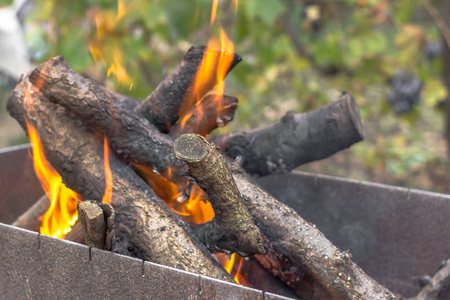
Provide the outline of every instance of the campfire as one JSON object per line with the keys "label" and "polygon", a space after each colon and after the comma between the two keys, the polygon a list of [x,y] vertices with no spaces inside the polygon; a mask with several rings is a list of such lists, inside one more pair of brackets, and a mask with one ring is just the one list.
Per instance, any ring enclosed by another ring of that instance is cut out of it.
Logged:
{"label": "campfire", "polygon": [[[234,50],[231,42],[222,29],[220,41],[212,39],[207,46],[190,47],[180,63],[143,102],[108,90],[72,70],[61,56],[50,59],[22,77],[8,100],[8,110],[27,132],[33,147],[34,168],[46,194],[12,224],[54,237],[84,243],[89,246],[133,257],[229,282],[251,285],[240,272],[242,266],[253,264],[261,266],[295,292],[298,297],[308,299],[396,299],[395,295],[366,274],[352,261],[350,253],[339,250],[312,224],[301,218],[296,212],[267,193],[254,182],[255,177],[274,173],[289,172],[302,164],[327,157],[363,139],[363,128],[357,104],[350,93],[344,92],[336,101],[315,111],[304,113],[289,112],[278,122],[270,126],[236,134],[209,135],[214,129],[225,126],[233,120],[239,99],[225,94],[225,77],[242,59]],[[120,63],[107,71],[121,74]],[[92,44],[91,52],[98,53]]]}

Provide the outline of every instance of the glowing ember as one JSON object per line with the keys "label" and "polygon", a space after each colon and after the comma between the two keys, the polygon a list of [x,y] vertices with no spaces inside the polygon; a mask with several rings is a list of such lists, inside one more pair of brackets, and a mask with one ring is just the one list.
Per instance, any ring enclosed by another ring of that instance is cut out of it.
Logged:
{"label": "glowing ember", "polygon": [[105,192],[103,197],[102,202],[105,203],[111,204],[112,194],[112,175],[110,167],[109,158],[109,148],[106,136],[104,136],[104,158],[105,178]]}
{"label": "glowing ember", "polygon": [[67,233],[71,231],[71,228],[75,223],[78,218],[77,207],[77,202],[81,197],[76,193],[65,186],[62,182],[62,178],[50,164],[45,157],[42,150],[42,146],[40,142],[39,137],[34,127],[27,123],[28,134],[32,143],[34,168],[37,176],[47,196],[51,203],[47,212],[41,218],[42,222],[39,233],[59,238],[63,238]]}
{"label": "glowing ember", "polygon": [[[178,188],[175,184],[159,175],[148,168],[138,165],[134,165],[138,170],[141,175],[160,198],[164,201],[167,206],[182,217],[185,222],[197,224],[208,222],[214,218],[214,212],[210,204],[207,200],[207,195],[196,185],[193,186],[188,200],[180,201],[179,199],[181,195]],[[168,174],[172,171],[169,169]]]}

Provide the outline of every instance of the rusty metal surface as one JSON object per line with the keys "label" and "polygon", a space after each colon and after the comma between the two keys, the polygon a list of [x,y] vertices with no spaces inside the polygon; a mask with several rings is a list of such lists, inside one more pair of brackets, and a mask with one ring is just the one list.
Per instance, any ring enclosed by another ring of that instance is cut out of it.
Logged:
{"label": "rusty metal surface", "polygon": [[[415,296],[420,289],[418,279],[425,274],[434,274],[442,261],[450,257],[450,195],[440,194],[378,184],[338,178],[329,176],[295,172],[289,174],[270,175],[259,179],[259,184],[278,199],[293,208],[305,219],[314,224],[336,245],[343,250],[349,250],[354,260],[363,270],[390,289],[405,296]],[[446,295],[440,299],[450,299],[450,294]]]}
{"label": "rusty metal surface", "polygon": [[169,299],[248,299],[263,300],[263,292],[190,273],[97,249],[90,249],[86,246],[37,234],[32,232],[0,223],[0,299],[8,300],[13,299]]}
{"label": "rusty metal surface", "polygon": [[0,222],[9,224],[13,222],[15,218],[28,209],[35,201],[41,197],[44,193],[33,171],[33,163],[28,153],[30,144],[18,146],[0,149],[0,201],[1,205],[0,214]]}

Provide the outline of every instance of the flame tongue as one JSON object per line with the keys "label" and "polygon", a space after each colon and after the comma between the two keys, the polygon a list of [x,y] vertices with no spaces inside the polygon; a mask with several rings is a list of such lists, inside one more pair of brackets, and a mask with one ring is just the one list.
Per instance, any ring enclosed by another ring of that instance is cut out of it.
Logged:
{"label": "flame tongue", "polygon": [[38,134],[33,126],[27,122],[27,128],[30,139],[33,146],[33,161],[36,174],[42,186],[50,201],[50,207],[46,213],[42,216],[42,222],[39,233],[51,236],[61,238],[67,234],[78,218],[77,209],[77,202],[81,197],[76,193],[65,186],[62,182],[62,178],[51,165],[44,156]]}

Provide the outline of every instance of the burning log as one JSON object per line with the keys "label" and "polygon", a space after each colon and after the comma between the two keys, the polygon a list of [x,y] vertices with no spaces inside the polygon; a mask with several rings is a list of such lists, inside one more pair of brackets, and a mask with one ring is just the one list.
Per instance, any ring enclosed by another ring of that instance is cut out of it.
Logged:
{"label": "burning log", "polygon": [[[125,105],[117,104],[104,89],[94,82],[83,77],[70,68],[60,55],[40,65],[30,74],[29,79],[47,98],[64,106],[68,106],[88,126],[101,131],[105,133],[111,146],[117,153],[138,164],[149,166],[164,175],[168,165],[176,169],[181,163],[176,158],[172,150],[172,140],[167,136],[161,133],[149,122],[136,114]],[[164,157],[158,154],[165,153]]]}
{"label": "burning log", "polygon": [[201,102],[187,111],[180,121],[171,128],[169,135],[175,138],[183,134],[190,133],[196,133],[200,135],[205,136],[214,130],[215,128],[224,126],[234,119],[234,114],[238,104],[238,98],[225,95],[223,97],[219,95],[207,95]]}
{"label": "burning log", "polygon": [[[167,133],[180,116],[185,114],[198,101],[218,83],[216,75],[219,71],[216,69],[218,68],[217,61],[220,56],[230,57],[231,63],[225,71],[225,75],[235,67],[242,59],[239,55],[225,51],[212,49],[201,46],[199,47],[191,47],[184,56],[182,61],[176,68],[173,73],[166,77],[136,111],[143,116],[158,128],[162,133]],[[208,56],[210,60],[215,62],[207,72],[202,75],[203,79],[201,85],[195,86],[194,79],[197,75],[202,59]]]}
{"label": "burning log", "polygon": [[187,163],[190,175],[194,178],[200,187],[208,194],[210,202],[214,210],[215,216],[213,220],[197,228],[196,233],[205,244],[212,250],[227,251],[236,252],[242,256],[248,256],[256,253],[263,254],[264,250],[259,230],[245,206],[224,158],[216,150],[214,144],[210,144],[206,139],[197,134],[186,134],[181,136],[175,141],[174,146],[175,155],[180,159]]}
{"label": "burning log", "polygon": [[106,203],[97,203],[93,201],[85,201],[81,202],[78,202],[77,206],[79,218],[82,225],[86,244],[91,247],[108,250],[112,250],[115,237],[114,236],[114,221],[115,217],[114,210],[110,204]]}
{"label": "burning log", "polygon": [[[201,244],[191,230],[169,210],[147,185],[126,163],[112,154],[109,159],[113,185],[112,190],[112,205],[115,211],[116,238],[113,251],[124,254],[134,256],[161,264],[232,282],[230,276],[211,256],[203,244]],[[103,154],[102,144],[94,134],[67,115],[64,109],[48,101],[42,93],[28,82],[27,77],[17,85],[8,100],[8,109],[11,115],[15,117],[25,129],[27,121],[39,132],[46,157],[62,176],[67,186],[79,192],[84,199],[101,199],[105,186],[105,175],[103,165]]]}
{"label": "burning log", "polygon": [[47,196],[43,195],[38,201],[25,212],[20,216],[11,224],[14,226],[26,229],[33,231],[38,232],[41,225],[41,221],[40,219],[50,207],[50,202]]}
{"label": "burning log", "polygon": [[274,172],[289,171],[305,163],[325,158],[360,141],[364,138],[363,127],[358,107],[351,94],[345,92],[338,100],[326,106],[314,111],[302,114],[288,112],[279,122],[267,127],[228,136],[216,136],[211,140],[220,147],[224,153],[233,158],[240,156],[243,158],[243,168],[251,174],[266,175]]}
{"label": "burning log", "polygon": [[[36,90],[33,95],[32,108],[25,112],[24,91],[28,87],[21,82],[8,101],[10,111],[23,125],[26,114],[45,139],[46,152],[62,174],[68,185],[80,190],[86,199],[100,199],[104,184],[104,175],[97,165],[102,165],[101,150],[93,134],[65,114],[57,104],[50,105],[45,98],[58,103],[74,114],[89,128],[101,128],[113,139],[122,143],[134,143],[133,139],[140,140],[139,149],[111,143],[113,148],[118,147],[122,154],[133,162],[135,157],[143,157],[126,151],[150,152],[154,156],[139,164],[149,167],[159,159],[159,169],[164,170],[175,164],[187,169],[183,162],[175,157],[172,151],[173,141],[169,135],[163,135],[124,106],[116,105],[110,97],[106,96],[90,82],[77,74],[66,75],[57,73],[69,68],[59,59],[54,59],[35,70],[30,76],[30,81],[41,87],[42,95]],[[321,294],[334,298],[383,299],[395,299],[394,295],[368,276],[351,261],[350,255],[340,251],[315,228],[290,209],[277,201],[252,183],[247,176],[233,169],[238,191],[243,195],[245,205],[263,234],[268,253],[257,259],[274,274],[286,274],[282,278],[302,296],[318,295],[317,290],[306,290],[313,286],[319,288]],[[149,187],[121,160],[113,156],[111,163],[114,181],[113,204],[116,211],[116,251],[123,253],[131,252],[135,255],[167,265],[180,267],[172,258],[176,258],[181,267],[201,274],[213,272],[216,279],[224,276],[195,242],[195,238],[189,236],[190,229],[179,223],[167,223],[174,219]],[[168,255],[161,245],[165,245],[168,240],[175,249]],[[183,254],[192,249],[198,260]],[[155,249],[140,248],[148,243],[155,243]],[[46,81],[43,74],[47,74],[51,80]],[[280,259],[289,263],[280,265]],[[150,147],[159,147],[157,152]]]}

